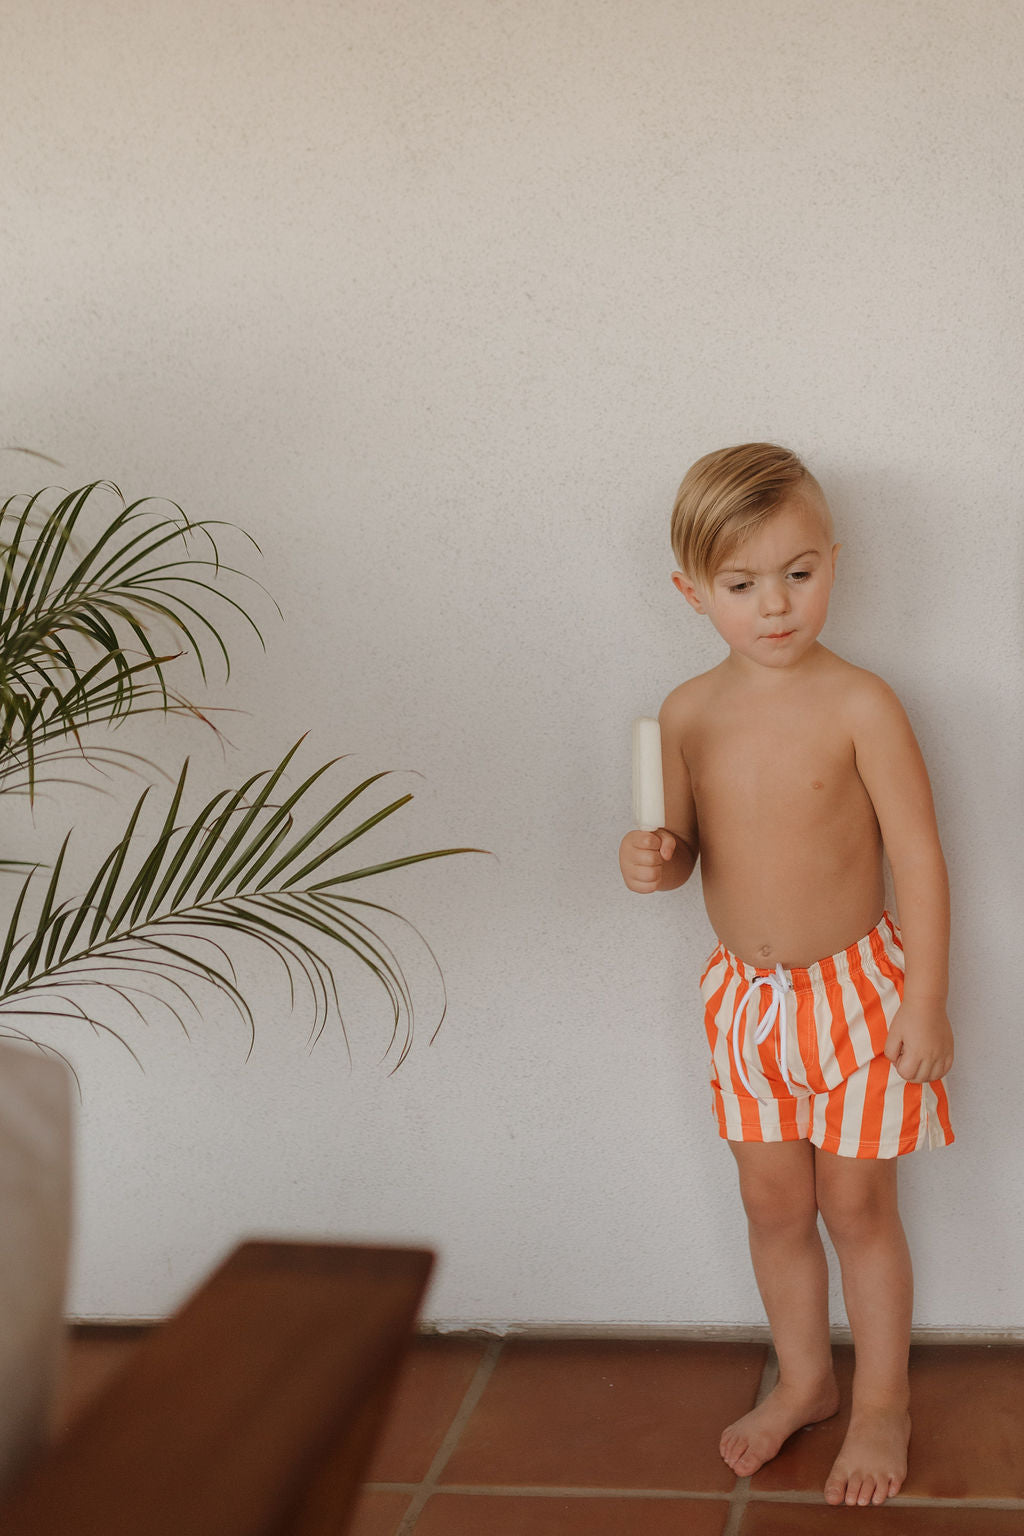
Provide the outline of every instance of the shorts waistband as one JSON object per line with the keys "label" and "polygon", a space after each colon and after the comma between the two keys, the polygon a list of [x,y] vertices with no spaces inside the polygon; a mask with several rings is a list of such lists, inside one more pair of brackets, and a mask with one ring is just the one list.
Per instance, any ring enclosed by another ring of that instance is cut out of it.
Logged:
{"label": "shorts waistband", "polygon": [[902,949],[899,927],[886,909],[875,928],[848,948],[805,967],[757,967],[743,961],[720,943],[714,954],[722,956],[741,979],[749,983],[760,977],[769,977],[780,968],[793,990],[799,992],[812,990],[820,986],[833,975],[839,980],[848,975],[851,969],[862,969],[864,965],[877,964],[892,946]]}

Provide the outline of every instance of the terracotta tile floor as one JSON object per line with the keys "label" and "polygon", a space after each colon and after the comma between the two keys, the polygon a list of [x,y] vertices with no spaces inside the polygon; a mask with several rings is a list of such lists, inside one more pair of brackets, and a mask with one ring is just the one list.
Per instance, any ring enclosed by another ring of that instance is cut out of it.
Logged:
{"label": "terracotta tile floor", "polygon": [[[349,1536],[806,1536],[855,1530],[858,1536],[1024,1536],[1024,1345],[916,1346],[911,1357],[915,1424],[909,1479],[899,1500],[882,1509],[831,1510],[820,1499],[823,1482],[844,1430],[843,1416],[794,1436],[776,1460],[752,1479],[737,1481],[716,1454],[719,1428],[751,1405],[773,1378],[768,1349],[757,1344],[564,1340],[542,1341],[423,1337],[413,1346]],[[66,1424],[130,1357],[138,1331],[83,1329],[72,1339],[61,1413]],[[838,1365],[847,1389],[852,1365],[849,1349],[838,1349]]]}

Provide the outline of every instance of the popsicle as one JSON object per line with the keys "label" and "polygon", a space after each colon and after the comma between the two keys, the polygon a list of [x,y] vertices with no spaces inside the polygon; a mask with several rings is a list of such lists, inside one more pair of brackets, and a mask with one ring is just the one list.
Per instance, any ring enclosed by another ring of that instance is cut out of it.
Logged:
{"label": "popsicle", "polygon": [[633,721],[632,750],[633,821],[639,830],[657,830],[664,826],[665,814],[660,724],[656,718],[640,717]]}

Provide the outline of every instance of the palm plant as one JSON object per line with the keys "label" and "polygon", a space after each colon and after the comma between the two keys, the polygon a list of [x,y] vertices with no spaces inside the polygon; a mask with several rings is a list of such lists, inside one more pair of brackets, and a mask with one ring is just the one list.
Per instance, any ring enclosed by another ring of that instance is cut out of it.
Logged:
{"label": "palm plant", "polygon": [[[368,813],[361,798],[386,775],[374,772],[316,814],[316,792],[339,759],[318,766],[289,792],[285,777],[302,743],[295,743],[276,765],[216,794],[191,818],[183,813],[189,767],[187,759],[155,824],[146,816],[151,785],[138,797],[123,834],[99,863],[83,894],[70,891],[65,869],[70,833],[47,875],[32,867],[22,879],[0,954],[0,1033],[32,1040],[31,1018],[45,1013],[111,1030],[92,1000],[99,993],[118,998],[141,1020],[155,1003],[169,1010],[183,1028],[205,986],[229,1000],[253,1035],[256,1019],[235,967],[236,950],[250,941],[271,952],[284,966],[293,1007],[303,1000],[315,1041],[333,1012],[345,1026],[330,959],[344,952],[365,966],[387,996],[393,1029],[385,1056],[400,1066],[413,1039],[413,996],[397,954],[380,932],[380,919],[399,915],[348,890],[351,885],[388,870],[473,849],[447,848],[344,868],[345,852],[413,798],[407,793]],[[240,620],[263,643],[262,633],[239,594],[258,586],[221,556],[222,523],[191,521],[173,504],[125,500],[109,482],[95,482],[52,502],[44,495],[8,500],[0,509],[0,790],[35,796],[41,784],[73,778],[83,767],[142,769],[146,760],[112,742],[109,730],[150,711],[210,719],[172,685],[167,673],[185,654],[193,657],[205,682],[213,655],[231,673],[222,614]],[[100,504],[114,508],[95,533],[87,530]]]}

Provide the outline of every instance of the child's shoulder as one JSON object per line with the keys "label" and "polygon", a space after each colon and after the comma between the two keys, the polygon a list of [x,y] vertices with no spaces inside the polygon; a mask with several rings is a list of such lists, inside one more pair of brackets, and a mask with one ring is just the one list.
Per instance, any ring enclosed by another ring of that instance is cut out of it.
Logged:
{"label": "child's shoulder", "polygon": [[715,703],[722,685],[724,666],[720,664],[708,671],[690,678],[671,691],[663,703],[658,716],[663,728],[683,725],[705,709]]}
{"label": "child's shoulder", "polygon": [[830,652],[824,652],[827,659],[822,676],[835,706],[844,709],[853,723],[867,724],[903,713],[903,708],[894,690],[883,678]]}

